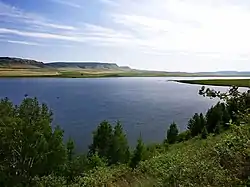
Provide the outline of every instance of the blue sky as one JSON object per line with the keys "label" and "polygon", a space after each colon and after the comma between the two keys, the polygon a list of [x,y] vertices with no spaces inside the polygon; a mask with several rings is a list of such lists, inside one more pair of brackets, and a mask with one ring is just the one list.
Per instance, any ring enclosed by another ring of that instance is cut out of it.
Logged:
{"label": "blue sky", "polygon": [[202,71],[235,70],[250,71],[250,3],[246,0],[242,1],[234,0],[0,0],[0,56],[9,56],[29,58],[46,62],[57,61],[90,61],[115,62],[121,65],[128,65],[134,68],[145,69],[175,71]]}

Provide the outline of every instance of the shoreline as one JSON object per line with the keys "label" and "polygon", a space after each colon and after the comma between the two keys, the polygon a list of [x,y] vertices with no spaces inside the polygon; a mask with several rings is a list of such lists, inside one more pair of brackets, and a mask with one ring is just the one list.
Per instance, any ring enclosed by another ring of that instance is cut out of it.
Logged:
{"label": "shoreline", "polygon": [[195,80],[174,80],[175,82],[189,84],[205,85],[218,86],[234,86],[241,87],[250,88],[250,78],[246,79],[211,79]]}
{"label": "shoreline", "polygon": [[[183,77],[192,78],[207,77],[211,78],[216,77],[223,78],[221,79],[218,80],[237,80],[239,79],[233,79],[239,77],[245,77],[239,80],[248,80],[250,81],[250,75],[224,75],[218,75],[214,76],[208,75],[187,75],[173,74],[165,75],[161,74],[157,75],[156,73],[155,75],[148,73],[150,74],[145,73],[140,75],[140,72],[138,75],[137,73],[133,74],[113,73],[115,74],[101,74],[97,75],[89,74],[67,74],[47,75],[0,75],[0,79],[3,78],[110,78],[129,77]],[[172,80],[174,81],[182,83],[197,84],[202,84],[202,81],[210,81],[217,80],[219,79],[211,79],[207,80]],[[231,79],[222,79],[226,77],[227,78],[233,78]],[[196,81],[199,81],[199,83],[196,83]],[[211,85],[213,84],[208,84]]]}

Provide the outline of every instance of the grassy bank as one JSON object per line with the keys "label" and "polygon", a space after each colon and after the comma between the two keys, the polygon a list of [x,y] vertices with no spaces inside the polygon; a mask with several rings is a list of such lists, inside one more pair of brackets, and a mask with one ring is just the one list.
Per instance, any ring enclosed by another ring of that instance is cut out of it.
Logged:
{"label": "grassy bank", "polygon": [[44,78],[42,77],[47,77],[68,78],[92,78],[113,77],[157,77],[178,76],[186,76],[183,74],[175,74],[163,72],[138,71],[136,70],[127,71],[111,70],[104,70],[102,69],[98,70],[94,69],[90,70],[88,69],[84,70],[74,69],[22,69],[0,68],[0,78],[23,77],[28,78],[39,77]]}
{"label": "grassy bank", "polygon": [[[235,127],[218,136],[209,136],[207,139],[203,140],[198,137],[182,143],[175,144],[169,147],[159,146],[153,158],[140,163],[136,170],[132,170],[128,167],[124,165],[109,167],[102,167],[92,171],[83,177],[79,177],[72,186],[113,186],[132,187],[141,186],[145,187],[154,186],[167,186],[171,187],[180,186],[189,186],[196,187],[203,186],[245,186],[242,184],[247,184],[249,168],[249,150],[250,131],[249,127]],[[42,186],[66,186],[66,181],[62,178],[45,177],[36,182]]]}
{"label": "grassy bank", "polygon": [[206,85],[223,86],[231,86],[246,87],[250,87],[250,79],[211,79],[209,80],[179,80],[176,82],[184,83],[193,84]]}

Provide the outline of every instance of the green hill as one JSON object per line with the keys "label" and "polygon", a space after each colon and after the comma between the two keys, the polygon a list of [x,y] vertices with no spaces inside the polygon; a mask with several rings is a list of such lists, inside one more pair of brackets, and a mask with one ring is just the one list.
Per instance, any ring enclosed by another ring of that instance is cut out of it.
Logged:
{"label": "green hill", "polygon": [[[140,163],[138,167],[134,170],[125,165],[121,165],[110,167],[100,167],[84,175],[84,177],[78,177],[69,187],[79,186],[94,187],[102,186],[119,187],[150,187],[154,186],[159,187],[173,187],[180,186],[191,187],[212,186],[217,187],[240,186],[246,186],[250,181],[248,177],[250,170],[250,127],[248,126],[241,127],[233,126],[230,130],[218,136],[211,135],[207,139],[203,140],[197,137],[188,141],[169,146],[159,145],[154,147],[154,156],[150,159]],[[38,186],[67,186],[66,180],[60,177],[50,177],[52,176],[42,178],[37,181]]]}
{"label": "green hill", "polygon": [[196,187],[205,186],[216,186],[220,187],[227,186],[238,186],[248,180],[250,169],[250,154],[250,138],[249,127],[233,127],[232,129],[218,136],[209,136],[206,140],[202,140],[198,137],[191,140],[168,147],[159,146],[155,153],[154,157],[141,163],[135,171],[123,166],[111,168],[101,168],[87,175],[79,181],[79,184],[86,186],[156,186],[164,186],[168,187],[185,186],[185,187],[192,186]]}

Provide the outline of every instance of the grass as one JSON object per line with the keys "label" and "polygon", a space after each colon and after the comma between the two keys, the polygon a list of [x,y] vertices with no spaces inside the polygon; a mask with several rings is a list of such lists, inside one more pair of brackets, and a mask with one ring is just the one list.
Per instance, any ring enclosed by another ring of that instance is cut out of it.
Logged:
{"label": "grass", "polygon": [[33,77],[48,77],[69,78],[91,78],[112,77],[155,77],[168,76],[172,76],[165,73],[154,73],[142,71],[130,71],[110,70],[106,70],[88,69],[84,70],[78,69],[30,69],[7,68],[0,68],[0,77],[28,77],[26,78]]}
{"label": "grass", "polygon": [[231,86],[246,87],[250,87],[250,79],[211,79],[207,80],[177,80],[177,82],[193,84],[206,85],[223,86]]}
{"label": "grass", "polygon": [[54,76],[58,76],[59,73],[58,72],[53,70],[39,69],[40,68],[34,69],[21,69],[5,68],[0,68],[0,77],[31,77]]}
{"label": "grass", "polygon": [[28,78],[37,77],[48,77],[69,78],[92,78],[113,77],[161,77],[182,76],[188,76],[185,74],[176,74],[164,72],[160,72],[140,71],[135,70],[127,71],[116,70],[112,70],[84,69],[86,70],[70,68],[62,69],[20,69],[16,68],[10,69],[4,68],[0,68],[0,77],[24,77]]}
{"label": "grass", "polygon": [[12,68],[8,68],[0,67],[0,78],[3,77],[24,77],[28,78],[39,77],[47,77],[68,78],[92,78],[113,77],[198,77],[207,76],[211,77],[211,75],[188,73],[180,73],[153,71],[132,70],[128,71],[124,70],[120,70],[100,69],[92,69],[70,68],[61,68],[57,69],[41,68],[17,68],[19,67]]}

